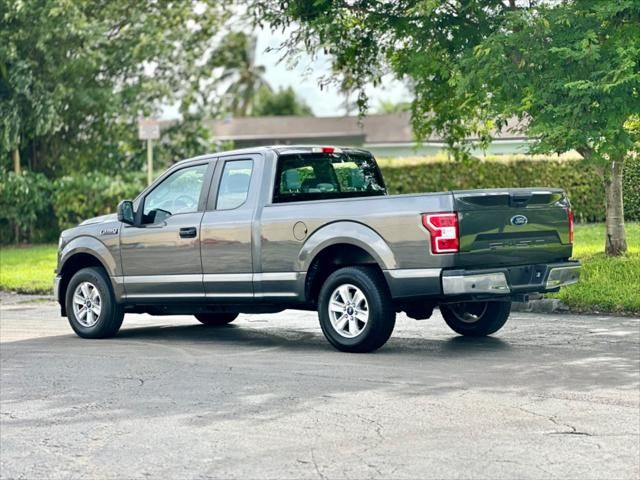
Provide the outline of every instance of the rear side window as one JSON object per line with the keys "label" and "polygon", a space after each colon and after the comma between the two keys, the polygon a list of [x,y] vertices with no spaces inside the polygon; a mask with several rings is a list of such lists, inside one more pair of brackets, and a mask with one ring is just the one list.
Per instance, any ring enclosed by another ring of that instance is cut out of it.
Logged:
{"label": "rear side window", "polygon": [[369,196],[384,195],[386,191],[378,168],[371,155],[342,153],[338,154],[311,153],[307,154],[283,155],[279,157],[273,201],[274,203]]}
{"label": "rear side window", "polygon": [[253,166],[253,160],[239,160],[235,161],[226,161],[220,183],[216,207],[219,210],[226,210],[238,208],[245,203],[248,194]]}

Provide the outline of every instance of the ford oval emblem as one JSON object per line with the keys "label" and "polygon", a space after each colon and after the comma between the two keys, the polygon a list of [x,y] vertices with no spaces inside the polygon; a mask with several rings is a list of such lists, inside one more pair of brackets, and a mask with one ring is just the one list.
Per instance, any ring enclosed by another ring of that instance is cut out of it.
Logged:
{"label": "ford oval emblem", "polygon": [[522,215],[516,215],[512,217],[511,216],[510,222],[512,225],[519,226],[524,225],[528,223],[528,219],[526,216]]}

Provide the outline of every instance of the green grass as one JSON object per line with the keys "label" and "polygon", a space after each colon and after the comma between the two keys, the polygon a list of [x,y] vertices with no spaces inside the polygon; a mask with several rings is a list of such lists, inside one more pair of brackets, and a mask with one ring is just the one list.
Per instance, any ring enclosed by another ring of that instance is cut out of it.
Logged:
{"label": "green grass", "polygon": [[51,293],[56,263],[57,245],[36,245],[38,246],[10,247],[4,246],[0,247],[0,290],[14,291],[20,293],[45,294]]}
{"label": "green grass", "polygon": [[605,228],[603,224],[576,225],[574,243],[574,257],[582,261],[583,265],[580,283],[562,289],[559,293],[551,295],[560,299],[575,311],[594,312],[610,312],[640,314],[640,223],[626,223],[626,229],[628,252],[624,257],[611,258],[604,255],[604,248]]}
{"label": "green grass", "polygon": [[[583,269],[580,283],[563,289],[553,296],[559,298],[575,311],[596,312],[610,312],[640,314],[640,223],[628,223],[626,229],[629,248],[627,255],[619,258],[609,258],[604,256],[604,224],[576,225],[574,256],[583,262]],[[0,290],[7,290],[22,293],[51,293],[56,258],[56,245],[41,245],[27,247],[2,247],[0,251]]]}

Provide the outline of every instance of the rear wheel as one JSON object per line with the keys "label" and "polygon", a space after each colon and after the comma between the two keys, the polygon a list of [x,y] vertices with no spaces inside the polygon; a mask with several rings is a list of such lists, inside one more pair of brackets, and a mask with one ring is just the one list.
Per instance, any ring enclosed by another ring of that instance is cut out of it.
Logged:
{"label": "rear wheel", "polygon": [[395,313],[386,282],[380,271],[373,267],[343,267],[329,276],[322,287],[319,297],[318,308],[321,328],[327,340],[338,350],[349,352],[370,352],[383,346],[392,334],[395,324]]}
{"label": "rear wheel", "polygon": [[205,325],[212,326],[220,326],[225,325],[232,322],[238,317],[239,313],[230,313],[227,312],[223,313],[207,313],[195,314],[196,319]]}
{"label": "rear wheel", "polygon": [[445,321],[450,328],[461,335],[470,336],[484,336],[492,334],[496,332],[502,328],[510,315],[511,301],[488,301],[486,302],[464,302],[440,305],[440,311]]}
{"label": "rear wheel", "polygon": [[124,316],[123,306],[117,304],[108,277],[102,268],[91,267],[82,269],[73,275],[68,285],[65,298],[68,320],[72,328],[78,336],[85,338],[106,338],[115,335],[121,326]]}

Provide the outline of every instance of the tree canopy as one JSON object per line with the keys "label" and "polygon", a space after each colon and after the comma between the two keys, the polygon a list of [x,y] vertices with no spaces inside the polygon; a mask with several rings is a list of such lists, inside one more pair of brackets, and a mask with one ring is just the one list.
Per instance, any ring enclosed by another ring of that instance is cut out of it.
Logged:
{"label": "tree canopy", "polygon": [[32,0],[26,1],[0,0],[0,153],[19,152],[34,169],[59,172],[132,167],[137,156],[136,123],[138,116],[158,113],[162,105],[179,104],[181,111],[193,115],[214,108],[206,83],[211,76],[212,43],[226,17],[225,3],[213,0],[181,2],[162,0],[155,2],[131,2],[123,0],[69,2],[65,0]]}
{"label": "tree canopy", "polygon": [[565,0],[550,2],[506,0],[348,0],[253,0],[252,5],[255,18],[276,28],[290,27],[293,33],[284,46],[296,53],[301,46],[313,52],[322,50],[332,55],[334,69],[351,79],[359,92],[359,103],[363,112],[367,107],[366,85],[379,83],[383,75],[390,71],[411,84],[413,90],[412,123],[418,142],[437,131],[457,155],[464,156],[469,147],[467,138],[478,137],[486,145],[494,132],[515,117],[522,131],[538,141],[534,149],[543,152],[562,152],[573,149],[602,166],[607,188],[607,252],[617,254],[626,250],[621,194],[622,168],[625,158],[637,149],[637,135],[630,126],[640,113],[640,3],[636,0],[601,1],[597,0]]}

